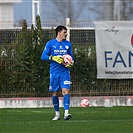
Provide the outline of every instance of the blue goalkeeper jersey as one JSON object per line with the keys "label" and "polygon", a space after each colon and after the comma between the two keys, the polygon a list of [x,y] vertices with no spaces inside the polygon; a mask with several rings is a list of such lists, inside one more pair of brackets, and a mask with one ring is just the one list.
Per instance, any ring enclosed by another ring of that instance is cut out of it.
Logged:
{"label": "blue goalkeeper jersey", "polygon": [[[62,56],[66,54],[69,54],[73,59],[72,49],[72,45],[69,41],[65,40],[64,40],[61,42],[60,42],[55,39],[57,38],[53,39],[47,42],[45,47],[42,53],[41,59],[47,61],[49,60],[49,56]],[[69,68],[67,68],[62,64],[60,64],[56,62],[51,60],[50,63],[50,73],[56,72],[54,73],[59,73],[67,71],[69,71]]]}

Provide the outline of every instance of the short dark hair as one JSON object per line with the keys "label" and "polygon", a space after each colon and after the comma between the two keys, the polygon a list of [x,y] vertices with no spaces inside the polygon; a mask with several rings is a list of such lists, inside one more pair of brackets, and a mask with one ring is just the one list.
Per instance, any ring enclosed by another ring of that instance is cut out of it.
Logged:
{"label": "short dark hair", "polygon": [[58,25],[60,26],[57,26],[56,30],[55,28],[56,34],[57,37],[58,33],[59,32],[63,30],[63,29],[66,30],[68,29],[64,26],[62,25]]}

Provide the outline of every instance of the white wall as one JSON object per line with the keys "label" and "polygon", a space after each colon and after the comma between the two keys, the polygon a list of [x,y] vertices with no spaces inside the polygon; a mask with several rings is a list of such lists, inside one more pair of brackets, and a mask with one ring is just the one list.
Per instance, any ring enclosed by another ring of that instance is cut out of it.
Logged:
{"label": "white wall", "polygon": [[13,4],[0,4],[0,28],[4,28],[13,27],[14,19],[14,13],[13,8]]}
{"label": "white wall", "polygon": [[[90,104],[90,108],[91,107],[95,106],[93,107],[101,106],[105,107],[122,106],[133,106],[133,96],[101,96],[97,97],[71,97],[71,105],[69,106],[74,107],[79,107],[81,106],[80,103],[83,98],[88,98]],[[32,98],[28,97],[30,98],[0,98],[0,108],[36,108],[49,107],[53,107],[51,97],[43,98]],[[61,96],[59,99],[59,103],[60,107],[63,107],[63,99]]]}
{"label": "white wall", "polygon": [[14,24],[14,3],[17,2],[21,2],[21,0],[0,0],[0,28],[12,28]]}
{"label": "white wall", "polygon": [[0,3],[10,3],[21,2],[23,0],[0,0]]}

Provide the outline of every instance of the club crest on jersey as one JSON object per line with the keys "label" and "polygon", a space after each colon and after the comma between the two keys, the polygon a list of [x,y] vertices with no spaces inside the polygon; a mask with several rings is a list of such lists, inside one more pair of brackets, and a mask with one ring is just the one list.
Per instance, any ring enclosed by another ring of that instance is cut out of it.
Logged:
{"label": "club crest on jersey", "polygon": [[66,45],[65,48],[68,49],[69,49],[69,46]]}

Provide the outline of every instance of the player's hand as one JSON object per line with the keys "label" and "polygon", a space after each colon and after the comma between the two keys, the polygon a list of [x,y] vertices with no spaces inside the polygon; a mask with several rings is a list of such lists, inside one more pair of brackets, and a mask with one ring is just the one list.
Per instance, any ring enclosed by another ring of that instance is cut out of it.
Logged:
{"label": "player's hand", "polygon": [[58,56],[50,56],[50,58],[49,59],[54,61],[60,64],[62,64],[63,60],[62,57]]}

